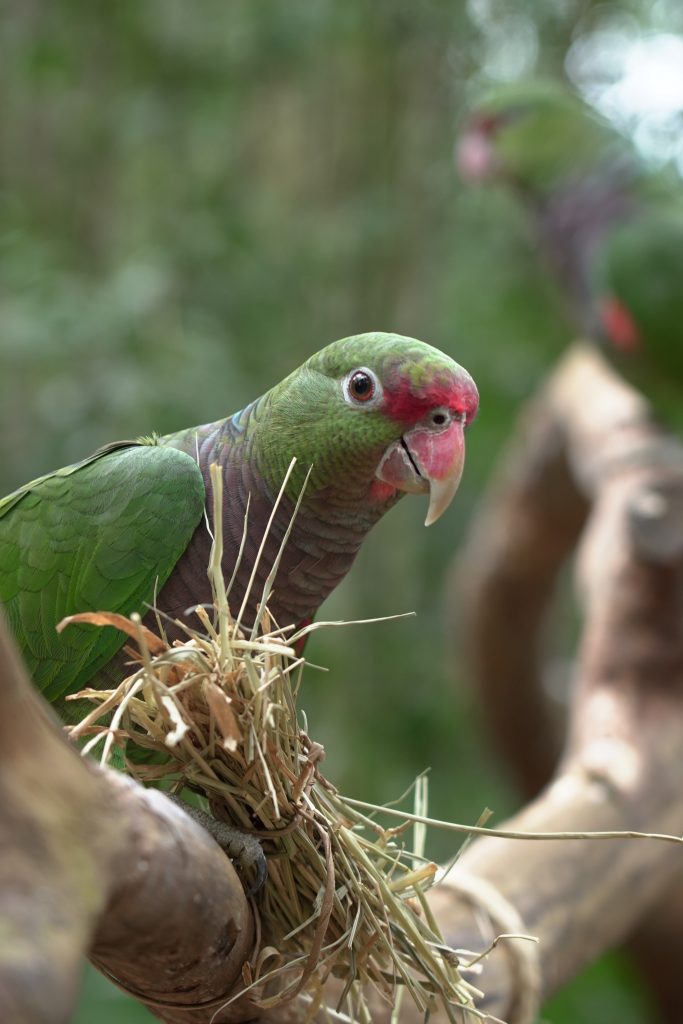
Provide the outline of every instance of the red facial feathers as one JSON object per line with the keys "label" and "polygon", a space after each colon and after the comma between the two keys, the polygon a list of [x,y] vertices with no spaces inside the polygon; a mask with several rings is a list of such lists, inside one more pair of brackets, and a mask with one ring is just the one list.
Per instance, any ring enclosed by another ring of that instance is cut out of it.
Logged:
{"label": "red facial feathers", "polygon": [[412,425],[418,423],[435,408],[444,407],[457,414],[465,413],[468,424],[475,418],[478,407],[478,394],[475,386],[468,374],[461,378],[444,376],[425,386],[417,386],[404,377],[384,385],[384,408],[391,418],[403,424]]}

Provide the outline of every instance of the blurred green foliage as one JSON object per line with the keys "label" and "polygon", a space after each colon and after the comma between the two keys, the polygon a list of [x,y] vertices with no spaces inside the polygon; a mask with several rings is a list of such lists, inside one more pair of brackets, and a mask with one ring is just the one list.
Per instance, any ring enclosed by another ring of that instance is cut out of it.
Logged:
{"label": "blurred green foliage", "polygon": [[[450,158],[458,113],[481,66],[557,72],[582,19],[590,21],[595,5],[577,0],[532,0],[522,8],[496,0],[343,0],[207,0],[196,6],[177,0],[119,0],[103,6],[80,0],[6,2],[0,44],[0,260],[0,424],[1,434],[0,493],[116,438],[172,429],[223,417],[263,391],[313,351],[338,337],[375,328],[416,335],[446,350],[475,374],[483,397],[480,417],[469,437],[469,458],[461,493],[444,521],[425,532],[423,502],[407,499],[376,528],[350,576],[325,606],[328,617],[361,618],[415,609],[416,619],[316,633],[307,654],[330,674],[310,672],[303,698],[312,734],[327,745],[327,772],[345,791],[374,801],[393,798],[430,766],[432,814],[472,822],[487,805],[500,817],[514,808],[516,798],[488,750],[460,668],[456,630],[445,594],[447,571],[516,413],[568,336],[552,286],[539,274],[531,236],[518,211],[504,196],[462,193]],[[551,1021],[643,1021],[636,993],[599,968],[566,1008],[553,1004]],[[89,974],[77,1024],[143,1021],[150,1017],[93,973]],[[450,838],[434,835],[433,856],[449,853]]]}

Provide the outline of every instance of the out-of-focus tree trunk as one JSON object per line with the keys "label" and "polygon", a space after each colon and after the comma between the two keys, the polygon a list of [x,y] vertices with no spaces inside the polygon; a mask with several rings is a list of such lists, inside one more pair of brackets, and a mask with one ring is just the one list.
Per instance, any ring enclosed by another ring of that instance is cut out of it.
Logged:
{"label": "out-of-focus tree trunk", "polygon": [[[616,501],[625,487],[624,514],[641,557],[660,573],[650,584],[664,606],[658,610],[661,631],[668,630],[655,647],[664,656],[672,651],[666,640],[676,634],[681,619],[676,570],[683,542],[680,494],[683,452],[650,421],[645,401],[605,366],[594,350],[576,346],[525,411],[453,574],[454,617],[469,655],[472,678],[496,746],[525,796],[534,797],[550,780],[562,751],[563,717],[545,685],[549,667],[544,648],[554,592],[562,567],[574,550],[589,513],[594,518],[583,548],[583,562],[592,562],[590,569],[579,574],[579,586],[585,590],[585,576],[592,577],[593,592],[603,598],[598,581],[609,581],[609,564],[619,532],[598,528],[606,500]],[[678,976],[679,951],[683,948],[683,887],[671,886],[627,942],[666,1024],[675,1024],[683,1018],[683,1003]],[[624,658],[633,662],[631,673],[642,667],[642,653],[634,645],[634,629],[646,612],[640,610],[623,630]],[[678,666],[674,658],[662,676],[676,692]],[[594,616],[600,604],[596,596],[591,610]]]}

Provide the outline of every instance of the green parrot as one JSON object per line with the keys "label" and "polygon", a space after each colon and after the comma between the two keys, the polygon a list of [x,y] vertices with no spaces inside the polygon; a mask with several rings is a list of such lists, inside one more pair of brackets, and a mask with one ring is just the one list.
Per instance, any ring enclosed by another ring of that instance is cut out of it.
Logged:
{"label": "green parrot", "polygon": [[657,208],[640,213],[632,219],[613,228],[605,239],[592,267],[600,335],[615,366],[647,396],[659,417],[677,430],[683,429],[683,210],[672,206],[668,211]]}
{"label": "green parrot", "polygon": [[682,423],[680,390],[683,385],[683,340],[680,327],[683,311],[683,208],[680,179],[664,170],[655,172],[646,166],[626,139],[560,82],[533,80],[491,88],[469,112],[457,143],[456,158],[461,175],[469,182],[500,182],[517,196],[532,217],[543,259],[560,286],[575,326],[592,340],[603,344],[612,361],[652,402],[656,410],[676,426]]}
{"label": "green parrot", "polygon": [[207,572],[213,519],[209,466],[220,465],[224,484],[224,576],[231,577],[247,524],[243,552],[229,597],[233,614],[240,608],[273,505],[293,456],[298,460],[271,526],[243,620],[253,622],[257,601],[288,526],[308,469],[313,468],[276,577],[269,607],[279,626],[306,623],[347,573],[368,531],[405,492],[429,494],[428,524],[439,518],[455,494],[464,465],[464,430],[477,413],[478,393],[470,375],[449,357],[423,342],[393,334],[373,333],[347,338],[329,345],[261,397],[228,418],[163,437],[111,444],[79,463],[50,473],[24,486],[0,501],[0,598],[31,675],[47,699],[58,704],[88,683],[93,686],[126,640],[119,630],[77,624],[58,635],[54,627],[64,616],[89,610],[145,614],[151,605],[175,619],[190,607],[212,600]]}

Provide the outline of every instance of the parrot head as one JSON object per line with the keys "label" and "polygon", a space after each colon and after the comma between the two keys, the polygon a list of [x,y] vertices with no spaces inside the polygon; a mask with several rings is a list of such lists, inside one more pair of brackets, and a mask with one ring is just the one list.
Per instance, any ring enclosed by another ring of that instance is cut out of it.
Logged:
{"label": "parrot head", "polygon": [[291,457],[296,456],[298,465],[289,485],[292,497],[301,489],[303,473],[312,468],[304,499],[337,509],[340,515],[357,515],[366,520],[375,520],[404,493],[429,494],[426,526],[436,521],[447,508],[459,485],[465,458],[464,428],[476,417],[479,395],[470,374],[445,354],[420,341],[392,334],[374,333],[355,336],[335,342],[313,356],[267,395],[267,426],[262,447],[262,472],[272,485],[283,478]]}
{"label": "parrot head", "polygon": [[628,371],[630,363],[637,372],[657,373],[679,388],[683,385],[683,225],[683,217],[677,211],[643,210],[639,216],[616,226],[598,255],[593,275],[595,314],[601,330],[601,339],[609,352]]}
{"label": "parrot head", "polygon": [[521,191],[542,198],[565,182],[578,178],[596,164],[607,151],[619,145],[619,136],[586,104],[559,82],[537,79],[495,86],[483,94],[466,115],[456,143],[455,160],[460,176],[467,182],[501,181]]}

